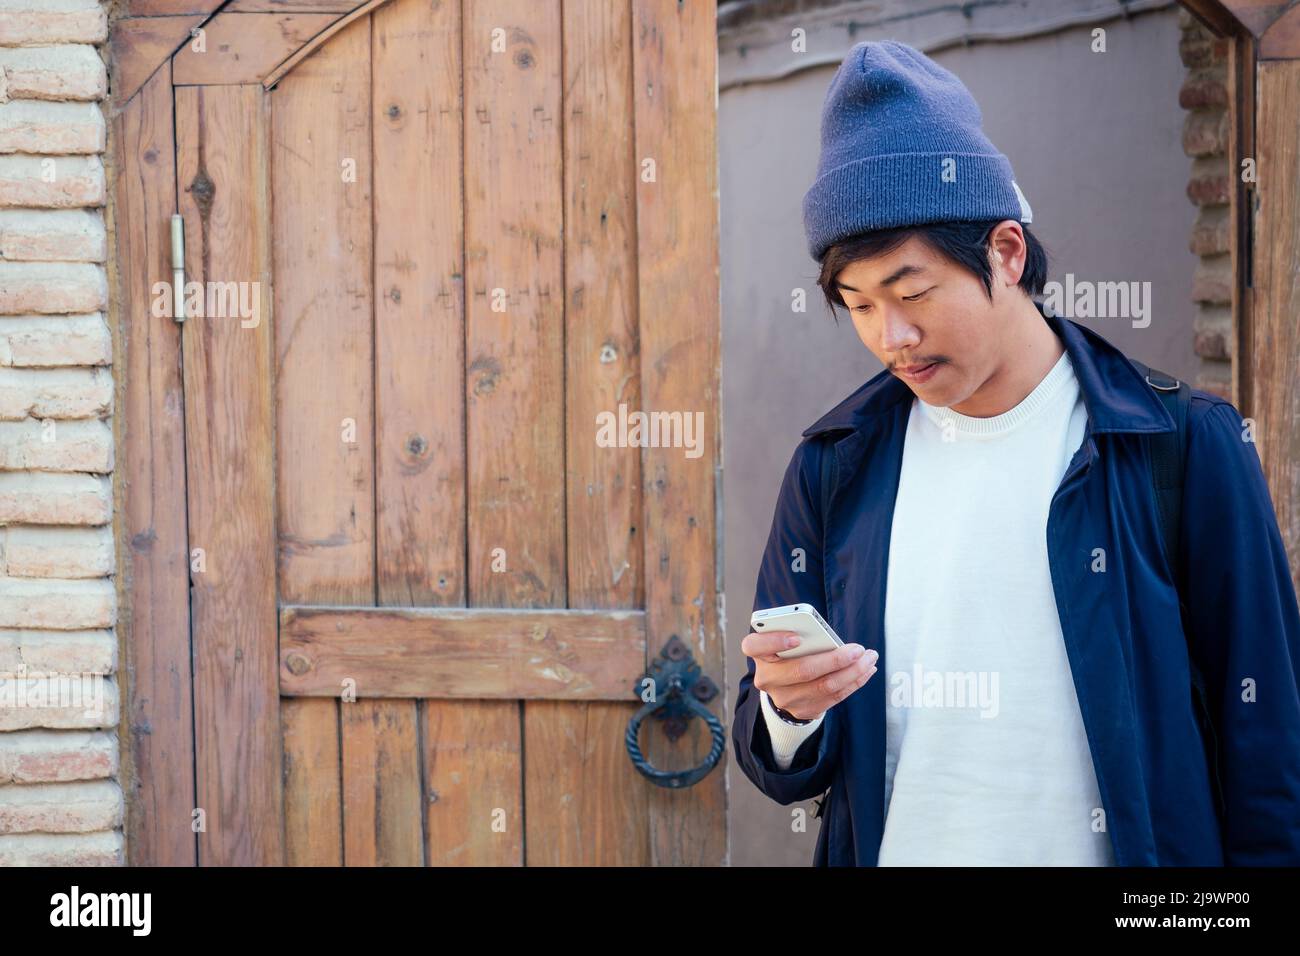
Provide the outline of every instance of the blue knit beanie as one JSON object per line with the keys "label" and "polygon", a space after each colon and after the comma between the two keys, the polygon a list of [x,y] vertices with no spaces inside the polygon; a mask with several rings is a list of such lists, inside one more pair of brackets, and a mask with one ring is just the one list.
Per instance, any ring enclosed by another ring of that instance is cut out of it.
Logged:
{"label": "blue knit beanie", "polygon": [[1014,180],[1011,164],[982,133],[980,108],[959,79],[919,51],[898,41],[858,42],[842,62],[828,90],[821,117],[821,150],[816,179],[802,200],[809,252],[819,263],[829,246],[862,231],[949,221],[1001,220],[1032,221],[1032,211]]}

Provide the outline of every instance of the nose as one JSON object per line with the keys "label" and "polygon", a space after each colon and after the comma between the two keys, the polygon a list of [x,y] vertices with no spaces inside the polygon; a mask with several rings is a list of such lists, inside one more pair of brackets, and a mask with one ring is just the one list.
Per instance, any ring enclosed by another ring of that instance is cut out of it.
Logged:
{"label": "nose", "polygon": [[920,337],[918,328],[909,322],[901,310],[894,310],[882,305],[884,313],[881,329],[881,349],[888,353],[895,353],[907,350],[914,350],[919,344]]}

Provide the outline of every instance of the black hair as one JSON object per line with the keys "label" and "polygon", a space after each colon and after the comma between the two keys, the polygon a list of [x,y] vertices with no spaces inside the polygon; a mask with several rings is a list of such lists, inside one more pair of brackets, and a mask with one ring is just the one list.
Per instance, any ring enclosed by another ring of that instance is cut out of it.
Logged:
{"label": "black hair", "polygon": [[[988,296],[992,299],[992,270],[988,237],[993,228],[1005,220],[973,222],[949,222],[907,226],[859,233],[829,247],[820,261],[821,269],[817,281],[833,314],[837,305],[848,309],[836,284],[836,278],[843,268],[855,261],[889,253],[915,235],[941,256],[969,271],[982,281]],[[1020,223],[1026,244],[1026,261],[1018,286],[1030,297],[1041,294],[1047,280],[1048,258],[1046,249],[1026,224]]]}

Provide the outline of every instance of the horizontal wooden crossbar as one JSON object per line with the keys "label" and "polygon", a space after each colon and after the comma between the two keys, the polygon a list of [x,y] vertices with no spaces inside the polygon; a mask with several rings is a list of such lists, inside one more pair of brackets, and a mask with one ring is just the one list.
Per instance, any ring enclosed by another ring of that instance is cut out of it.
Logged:
{"label": "horizontal wooden crossbar", "polygon": [[603,700],[637,701],[636,681],[644,672],[646,661],[645,612],[640,610],[608,610],[457,608],[387,608],[328,606],[283,606],[280,613],[280,688],[282,696],[339,697],[351,691],[358,698],[437,698]]}

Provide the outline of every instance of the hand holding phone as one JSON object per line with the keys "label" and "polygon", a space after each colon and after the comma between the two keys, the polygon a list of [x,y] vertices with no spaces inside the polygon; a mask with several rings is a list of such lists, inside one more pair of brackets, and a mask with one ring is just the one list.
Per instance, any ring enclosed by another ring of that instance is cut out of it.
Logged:
{"label": "hand holding phone", "polygon": [[865,684],[875,672],[878,654],[855,643],[844,644],[810,604],[800,604],[758,611],[751,618],[751,631],[742,642],[741,651],[755,661],[754,687],[767,693],[775,705],[799,719],[815,718]]}

